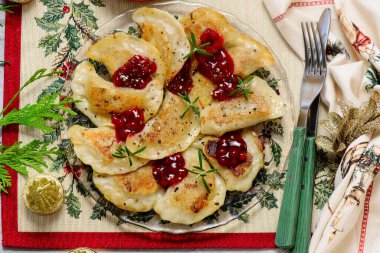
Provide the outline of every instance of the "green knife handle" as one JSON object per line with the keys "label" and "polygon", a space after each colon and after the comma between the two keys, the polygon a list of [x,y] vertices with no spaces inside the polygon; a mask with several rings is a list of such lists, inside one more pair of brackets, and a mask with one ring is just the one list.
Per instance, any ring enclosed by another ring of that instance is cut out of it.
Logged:
{"label": "green knife handle", "polygon": [[294,131],[293,141],[290,153],[284,191],[276,234],[275,244],[280,248],[288,249],[293,247],[295,242],[296,226],[297,225],[299,201],[300,197],[301,182],[303,169],[305,136],[305,128],[297,127]]}
{"label": "green knife handle", "polygon": [[302,180],[302,185],[301,192],[299,213],[297,226],[296,237],[295,245],[291,252],[296,253],[304,253],[308,252],[309,245],[311,237],[311,228],[313,201],[314,176],[315,174],[315,137],[307,137],[306,141],[305,154],[305,163],[303,175]]}

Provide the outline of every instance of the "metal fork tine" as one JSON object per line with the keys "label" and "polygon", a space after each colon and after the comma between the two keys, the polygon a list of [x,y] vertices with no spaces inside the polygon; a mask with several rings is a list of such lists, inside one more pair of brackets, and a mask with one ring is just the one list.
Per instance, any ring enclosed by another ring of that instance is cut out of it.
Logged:
{"label": "metal fork tine", "polygon": [[316,54],[315,43],[314,39],[312,35],[313,34],[310,27],[309,23],[306,23],[306,26],[309,39],[309,43],[311,51],[311,65],[310,72],[313,74],[315,74],[316,60]]}
{"label": "metal fork tine", "polygon": [[315,60],[316,60],[315,65],[315,74],[321,74],[322,58],[321,53],[322,49],[320,44],[319,33],[315,28],[314,25],[314,23],[311,23],[311,27],[313,34],[314,42],[316,51]]}
{"label": "metal fork tine", "polygon": [[310,61],[310,51],[308,35],[307,34],[304,23],[302,22],[301,24],[303,36],[304,45],[305,55],[305,72],[309,73],[311,64]]}

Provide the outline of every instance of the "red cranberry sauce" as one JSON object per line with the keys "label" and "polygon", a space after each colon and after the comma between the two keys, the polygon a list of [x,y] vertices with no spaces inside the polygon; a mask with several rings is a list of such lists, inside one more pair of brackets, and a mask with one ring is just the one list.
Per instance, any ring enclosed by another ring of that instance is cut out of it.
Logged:
{"label": "red cranberry sauce", "polygon": [[174,94],[178,95],[179,94],[183,94],[186,92],[189,94],[193,86],[193,81],[191,75],[191,61],[189,58],[185,63],[182,68],[176,75],[167,85],[167,89]]}
{"label": "red cranberry sauce", "polygon": [[222,102],[220,101],[225,101],[231,99],[230,93],[236,89],[238,84],[238,80],[236,75],[232,75],[229,80],[226,80],[222,82],[220,82],[216,85],[216,89],[213,91],[212,95],[215,100]]}
{"label": "red cranberry sauce", "polygon": [[113,74],[112,79],[114,85],[118,87],[127,87],[137,89],[144,89],[147,85],[152,79],[151,75],[155,73],[157,69],[156,63],[148,58],[140,55],[135,55],[126,63],[122,66]]}
{"label": "red cranberry sauce", "polygon": [[203,48],[205,50],[209,53],[213,54],[223,47],[224,39],[217,31],[213,30],[208,28],[208,29],[205,30],[200,37],[201,43],[202,44],[206,43],[210,43],[210,45]]}
{"label": "red cranberry sauce", "polygon": [[111,120],[114,125],[116,134],[116,137],[117,141],[125,141],[127,138],[129,136],[139,132],[142,131],[145,125],[144,115],[144,111],[138,107],[134,107],[136,108],[125,111],[121,113],[113,113],[111,117]]}
{"label": "red cranberry sauce", "polygon": [[227,80],[233,75],[234,68],[234,64],[233,60],[227,51],[223,47],[211,56],[204,55],[200,54],[195,54],[196,58],[199,63],[198,69],[200,73],[212,81],[212,82],[217,83]]}
{"label": "red cranberry sauce", "polygon": [[236,132],[230,132],[232,133],[227,133],[222,136],[217,143],[215,157],[219,164],[230,169],[234,169],[237,166],[243,163],[247,160],[247,147],[246,143],[240,134]]}
{"label": "red cranberry sauce", "polygon": [[185,167],[185,161],[181,153],[175,153],[175,154],[153,162],[153,169],[152,173],[157,183],[163,187],[168,187],[176,184],[182,181],[188,174],[188,172]]}
{"label": "red cranberry sauce", "polygon": [[199,64],[198,71],[203,75],[212,81],[216,85],[216,89],[213,92],[213,98],[219,101],[223,101],[227,100],[232,97],[228,95],[237,88],[237,76],[233,75],[234,69],[234,62],[231,56],[223,46],[224,40],[222,36],[214,30],[210,29],[206,29],[202,34],[200,38],[202,44],[209,42],[212,43],[203,49],[214,55],[210,56],[205,55],[197,53],[196,52],[195,56]]}

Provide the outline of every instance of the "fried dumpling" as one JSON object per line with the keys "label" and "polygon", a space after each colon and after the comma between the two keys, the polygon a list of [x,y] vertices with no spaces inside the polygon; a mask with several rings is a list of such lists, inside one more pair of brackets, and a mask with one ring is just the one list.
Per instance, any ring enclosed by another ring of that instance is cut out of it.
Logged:
{"label": "fried dumpling", "polygon": [[237,166],[231,170],[225,167],[221,166],[215,158],[216,148],[216,144],[219,139],[214,137],[206,137],[202,140],[203,146],[203,151],[208,160],[213,167],[219,169],[218,172],[226,182],[226,187],[228,191],[240,191],[245,192],[249,190],[252,186],[253,181],[261,168],[263,168],[264,164],[263,145],[257,134],[250,130],[246,129],[242,131],[241,135],[243,139],[247,145],[247,161]]}
{"label": "fried dumpling", "polygon": [[215,85],[208,79],[204,76],[198,72],[195,72],[192,78],[193,82],[192,95],[194,98],[199,97],[199,103],[201,106],[203,108],[210,104],[213,100],[212,94],[215,88]]}
{"label": "fried dumpling", "polygon": [[113,34],[105,36],[89,47],[87,53],[87,57],[97,61],[105,65],[105,66],[111,75],[135,55],[140,55],[148,58],[156,63],[157,69],[153,79],[163,80],[166,72],[165,64],[163,64],[162,56],[155,46],[146,41],[123,32],[118,32]]}
{"label": "fried dumpling", "polygon": [[[163,96],[163,78],[155,78],[143,89],[136,89],[116,86],[111,82],[105,80],[97,74],[93,65],[86,61],[78,65],[75,71],[73,79],[71,83],[71,88],[73,92],[73,98],[82,101],[76,104],[77,108],[91,120],[96,126],[113,126],[111,122],[111,113],[120,113],[137,106],[138,107],[144,110],[144,118],[147,120],[156,114],[162,102]],[[165,70],[158,67],[157,71],[163,72]],[[156,74],[160,76],[164,76],[158,72]]]}
{"label": "fried dumpling", "polygon": [[133,19],[140,27],[142,31],[142,38],[147,41],[153,44],[161,53],[167,68],[167,80],[171,80],[181,69],[185,62],[183,59],[184,55],[190,51],[190,46],[187,40],[186,35],[182,26],[176,18],[168,12],[154,8],[148,8],[144,7],[136,10],[133,15]]}
{"label": "fried dumpling", "polygon": [[187,149],[196,138],[200,131],[200,122],[199,117],[195,114],[193,110],[189,110],[181,120],[181,116],[184,112],[188,104],[182,98],[167,91],[163,102],[162,106],[156,116],[147,122],[142,132],[138,133],[127,139],[126,144],[129,149],[132,153],[141,148],[146,147],[144,151],[141,152],[135,155],[145,159],[154,160],[161,159],[174,153],[181,152]]}
{"label": "fried dumpling", "polygon": [[228,20],[220,13],[210,8],[199,8],[180,19],[181,24],[182,24],[187,35],[193,32],[199,43],[199,39],[203,32],[208,28],[213,29],[223,36],[224,40],[224,44],[223,46],[231,56],[234,61],[234,73],[240,77],[245,78],[259,68],[273,65],[275,61],[273,56],[267,47],[266,47],[254,39],[240,32],[235,28],[229,24]]}
{"label": "fried dumpling", "polygon": [[[160,216],[162,220],[166,220],[174,223],[187,224],[193,224],[202,220],[206,217],[212,214],[223,205],[226,193],[226,188],[224,180],[216,173],[206,173],[206,181],[210,189],[211,193],[208,193],[201,179],[197,179],[195,174],[190,173],[179,183],[168,188],[164,196],[156,202],[154,209]],[[190,148],[182,154],[186,162],[186,167],[191,168],[194,166],[199,166],[198,153],[196,148]],[[210,167],[204,158],[202,158],[204,169],[209,171]]]}
{"label": "fried dumpling", "polygon": [[210,105],[205,107],[201,112],[201,134],[208,135],[220,136],[227,132],[233,131],[255,125],[264,121],[281,117],[285,114],[285,106],[281,99],[269,85],[263,80],[257,77],[255,77],[249,85],[250,89],[254,93],[249,95],[247,101],[243,96],[237,97],[227,101],[219,102],[214,102]]}
{"label": "fried dumpling", "polygon": [[113,175],[127,173],[133,171],[146,164],[149,161],[135,156],[131,156],[132,166],[129,162],[128,158],[116,158],[112,156],[119,145],[115,138],[115,129],[105,127],[89,129],[78,125],[74,125],[69,130],[69,135],[74,147],[75,154],[82,162],[91,166],[93,170],[99,173]]}
{"label": "fried dumpling", "polygon": [[104,196],[108,200],[121,209],[134,212],[144,212],[152,210],[157,200],[163,196],[165,192],[161,186],[157,184],[152,174],[152,170],[151,166],[144,166],[130,173],[119,175],[104,175],[94,172],[93,179],[95,185]]}

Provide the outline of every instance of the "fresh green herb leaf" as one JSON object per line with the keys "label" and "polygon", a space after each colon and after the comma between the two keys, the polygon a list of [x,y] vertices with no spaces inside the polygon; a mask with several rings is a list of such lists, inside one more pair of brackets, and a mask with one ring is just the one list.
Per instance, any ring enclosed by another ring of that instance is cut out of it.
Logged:
{"label": "fresh green herb leaf", "polygon": [[202,180],[203,183],[208,193],[211,193],[211,191],[205,178],[205,176],[201,176]]}
{"label": "fresh green herb leaf", "polygon": [[199,166],[193,166],[194,169],[200,170],[200,172],[191,170],[186,168],[186,170],[190,173],[197,175],[196,179],[198,180],[199,178],[200,177],[208,193],[211,193],[211,191],[209,187],[205,178],[208,172],[209,173],[217,172],[220,169],[214,168],[207,170],[204,169],[203,166],[202,152],[201,149],[198,149],[198,152]]}
{"label": "fresh green herb leaf", "polygon": [[183,58],[183,60],[187,59],[196,53],[208,56],[212,56],[213,54],[208,53],[207,51],[203,49],[205,47],[211,45],[211,43],[209,42],[202,44],[198,46],[197,45],[196,39],[194,33],[192,32],[190,32],[191,36],[191,38],[187,37],[187,41],[188,40],[191,47],[191,48],[190,52],[186,54]]}
{"label": "fresh green herb leaf", "polygon": [[254,76],[253,75],[249,75],[244,81],[239,77],[238,78],[238,83],[237,88],[230,93],[229,96],[233,96],[237,94],[243,94],[245,99],[248,100],[248,95],[254,93],[253,91],[249,89],[249,85],[252,80],[253,80]]}
{"label": "fresh green herb leaf", "polygon": [[125,146],[120,145],[116,150],[114,154],[112,154],[113,157],[121,159],[124,158],[128,158],[129,162],[129,165],[132,166],[133,164],[132,159],[131,161],[131,156],[135,155],[142,152],[147,148],[145,147],[143,147],[139,149],[134,152],[132,152]]}
{"label": "fresh green herb leaf", "polygon": [[52,155],[59,155],[63,153],[56,148],[48,149],[48,143],[44,143],[39,140],[35,140],[21,147],[21,142],[17,142],[13,145],[9,147],[1,146],[0,163],[0,191],[7,193],[6,187],[11,186],[11,178],[8,172],[5,168],[5,166],[27,177],[28,175],[27,167],[33,168],[35,170],[39,172],[43,172],[43,167],[47,168],[47,164],[44,159],[48,158],[53,161]]}
{"label": "fresh green herb leaf", "polygon": [[188,103],[188,105],[183,113],[180,117],[182,119],[184,118],[187,112],[191,109],[194,111],[197,116],[200,116],[200,112],[198,108],[194,105],[198,102],[199,98],[198,96],[192,103],[189,96],[186,91],[185,91],[183,95],[182,94],[178,94],[179,98],[180,97]]}

